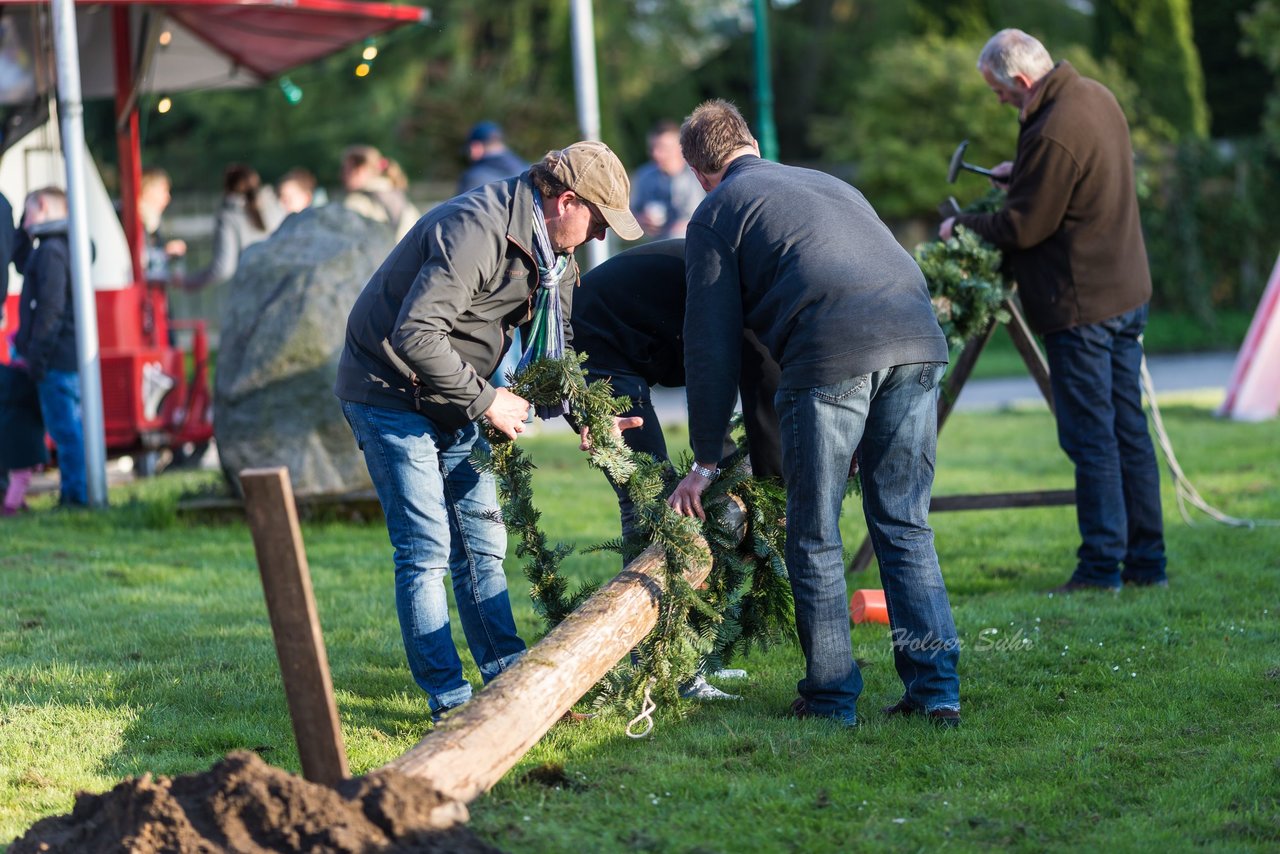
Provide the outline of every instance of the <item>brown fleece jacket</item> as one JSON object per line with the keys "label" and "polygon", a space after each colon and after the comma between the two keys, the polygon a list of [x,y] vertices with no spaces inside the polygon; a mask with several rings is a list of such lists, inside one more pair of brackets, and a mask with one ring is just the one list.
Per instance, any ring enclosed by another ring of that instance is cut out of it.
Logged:
{"label": "brown fleece jacket", "polygon": [[1064,60],[1047,75],[1025,110],[1005,206],[993,214],[960,214],[955,223],[970,228],[1006,253],[1031,327],[1041,334],[1109,319],[1148,302],[1152,288],[1135,189],[1132,149],[1127,122],[1113,94],[1100,83],[1083,77]]}

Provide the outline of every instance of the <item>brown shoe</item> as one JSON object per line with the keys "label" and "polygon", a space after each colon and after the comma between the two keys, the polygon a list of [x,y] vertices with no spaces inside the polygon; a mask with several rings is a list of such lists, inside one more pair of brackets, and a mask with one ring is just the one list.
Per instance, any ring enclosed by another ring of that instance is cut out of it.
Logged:
{"label": "brown shoe", "polygon": [[855,714],[852,718],[832,715],[823,715],[812,711],[803,697],[797,697],[790,706],[790,715],[799,719],[824,718],[832,721],[844,727],[852,729],[860,727],[861,721]]}
{"label": "brown shoe", "polygon": [[[931,724],[945,728],[959,728],[961,721],[961,717],[959,711],[948,709],[935,709],[925,716]],[[919,707],[909,704],[905,698],[897,703],[883,708],[882,713],[889,717],[899,716],[904,717],[909,717],[922,711]]]}

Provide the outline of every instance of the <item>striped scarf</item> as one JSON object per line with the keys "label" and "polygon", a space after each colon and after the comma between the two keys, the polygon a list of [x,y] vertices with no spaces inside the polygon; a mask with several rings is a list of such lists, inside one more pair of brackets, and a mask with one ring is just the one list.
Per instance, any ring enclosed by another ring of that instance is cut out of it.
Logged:
{"label": "striped scarf", "polygon": [[[516,377],[537,359],[564,357],[566,349],[563,328],[563,316],[559,294],[560,283],[569,270],[572,258],[568,255],[556,255],[547,232],[541,194],[534,189],[534,237],[535,261],[539,278],[539,282],[535,298],[528,343],[514,372]],[[562,400],[553,406],[535,405],[536,414],[544,420],[568,413],[568,401]]]}

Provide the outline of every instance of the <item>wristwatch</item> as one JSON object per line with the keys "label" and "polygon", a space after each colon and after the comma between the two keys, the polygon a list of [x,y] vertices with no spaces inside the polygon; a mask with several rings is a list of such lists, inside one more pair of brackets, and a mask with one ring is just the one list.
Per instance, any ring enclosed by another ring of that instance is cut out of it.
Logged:
{"label": "wristwatch", "polygon": [[703,466],[696,461],[691,464],[690,472],[696,474],[709,481],[715,479],[719,472],[718,468],[712,467],[711,468]]}

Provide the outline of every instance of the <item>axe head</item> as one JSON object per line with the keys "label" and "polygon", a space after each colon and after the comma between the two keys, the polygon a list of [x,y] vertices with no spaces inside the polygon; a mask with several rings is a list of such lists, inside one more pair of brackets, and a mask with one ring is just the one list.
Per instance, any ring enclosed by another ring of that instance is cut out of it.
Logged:
{"label": "axe head", "polygon": [[965,167],[963,158],[969,142],[968,140],[963,140],[957,147],[951,158],[947,175],[947,183],[954,184],[961,169]]}

